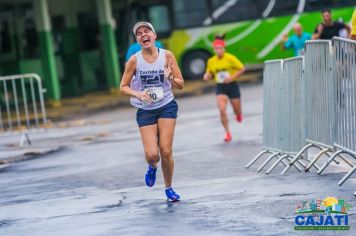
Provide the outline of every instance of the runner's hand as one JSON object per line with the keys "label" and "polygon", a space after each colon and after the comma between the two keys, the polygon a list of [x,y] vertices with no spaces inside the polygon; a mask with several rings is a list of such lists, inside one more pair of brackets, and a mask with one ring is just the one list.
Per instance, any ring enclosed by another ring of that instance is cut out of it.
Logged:
{"label": "runner's hand", "polygon": [[146,91],[138,92],[137,91],[136,97],[141,101],[147,103],[153,103],[153,101],[149,94],[147,90]]}
{"label": "runner's hand", "polygon": [[207,81],[211,80],[212,78],[211,74],[209,73],[205,73],[203,77],[204,80]]}
{"label": "runner's hand", "polygon": [[233,81],[234,80],[230,77],[228,77],[224,79],[224,83],[227,84]]}
{"label": "runner's hand", "polygon": [[165,64],[164,75],[166,79],[170,79],[170,78],[172,75],[173,62],[172,61],[171,58],[167,64]]}

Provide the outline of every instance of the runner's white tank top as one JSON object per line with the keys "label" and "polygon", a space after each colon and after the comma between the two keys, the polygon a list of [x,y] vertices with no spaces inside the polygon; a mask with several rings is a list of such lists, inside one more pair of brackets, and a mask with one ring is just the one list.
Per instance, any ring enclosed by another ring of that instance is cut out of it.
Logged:
{"label": "runner's white tank top", "polygon": [[144,59],[142,55],[142,51],[140,51],[135,54],[137,63],[136,73],[131,82],[130,86],[132,90],[138,91],[142,91],[147,90],[154,102],[151,104],[147,104],[134,97],[130,98],[131,104],[136,107],[147,110],[151,110],[159,108],[171,102],[174,98],[171,87],[171,83],[166,79],[164,77],[164,67],[166,63],[165,53],[166,53],[164,49],[158,49],[159,53],[158,57],[154,63],[147,63]]}

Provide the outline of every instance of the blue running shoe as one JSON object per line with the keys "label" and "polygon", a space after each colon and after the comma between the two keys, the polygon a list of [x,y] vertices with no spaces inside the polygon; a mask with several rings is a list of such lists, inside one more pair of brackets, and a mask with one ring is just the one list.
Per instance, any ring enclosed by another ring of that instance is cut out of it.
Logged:
{"label": "blue running shoe", "polygon": [[179,201],[180,199],[180,195],[179,195],[171,188],[167,188],[165,191],[167,198],[167,200],[172,202]]}
{"label": "blue running shoe", "polygon": [[153,168],[150,164],[148,167],[148,169],[145,175],[145,180],[146,184],[148,187],[152,187],[155,183],[156,177],[157,168]]}

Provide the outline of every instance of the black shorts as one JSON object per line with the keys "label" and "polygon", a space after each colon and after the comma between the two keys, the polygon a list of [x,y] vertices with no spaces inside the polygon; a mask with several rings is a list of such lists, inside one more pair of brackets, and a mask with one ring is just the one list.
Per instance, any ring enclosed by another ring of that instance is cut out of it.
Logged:
{"label": "black shorts", "polygon": [[236,83],[238,82],[232,82],[228,84],[220,84],[220,83],[216,85],[216,95],[218,95],[223,94],[228,96],[230,100],[231,99],[239,99],[241,95],[240,93],[240,89],[238,84]]}

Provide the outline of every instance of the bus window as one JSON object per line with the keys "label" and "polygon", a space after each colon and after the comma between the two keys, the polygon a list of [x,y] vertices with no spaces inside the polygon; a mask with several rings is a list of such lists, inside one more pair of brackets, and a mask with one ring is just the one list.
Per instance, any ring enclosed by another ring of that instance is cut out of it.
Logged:
{"label": "bus window", "polygon": [[324,8],[331,7],[332,7],[333,3],[332,5],[333,0],[307,0],[306,9],[306,10],[311,11],[318,11]]}
{"label": "bus window", "polygon": [[129,15],[131,15],[131,19],[132,25],[138,21],[148,21],[154,25],[155,30],[159,37],[168,37],[171,32],[172,28],[171,19],[169,11],[168,3],[161,3],[157,1],[150,4],[148,3],[135,2],[131,5],[132,9]]}
{"label": "bus window", "polygon": [[171,28],[170,19],[169,17],[168,6],[164,5],[154,5],[148,9],[148,13],[150,21],[154,26],[157,33],[158,34],[160,34],[170,32]]}
{"label": "bus window", "polygon": [[350,6],[354,4],[355,4],[355,0],[307,0],[306,6],[306,10],[309,11],[318,11],[324,8],[330,8],[346,6]]}
{"label": "bus window", "polygon": [[147,10],[148,9],[144,7],[137,5],[139,6],[134,5],[135,7],[135,9],[134,7],[132,11],[131,20],[132,22],[143,21],[148,21]]}
{"label": "bus window", "polygon": [[276,0],[276,2],[270,15],[271,16],[273,16],[288,15],[297,13],[298,6],[300,1],[292,0]]}
{"label": "bus window", "polygon": [[216,0],[211,0],[212,8],[212,18],[214,23],[222,23],[238,21],[249,19],[253,19],[261,17],[262,13],[258,4],[259,0],[242,0],[236,1]]}
{"label": "bus window", "polygon": [[175,25],[178,28],[185,28],[197,26],[202,26],[204,21],[208,18],[209,18],[209,10],[208,6],[209,6],[208,2],[205,0],[196,1],[188,0],[173,0],[174,19]]}
{"label": "bus window", "polygon": [[334,0],[335,7],[339,7],[350,6],[354,5],[355,7],[356,3],[355,0]]}

